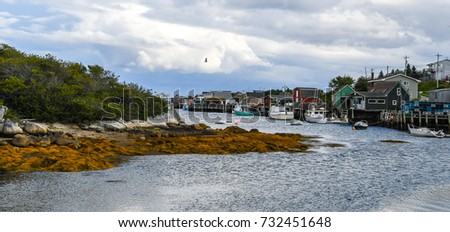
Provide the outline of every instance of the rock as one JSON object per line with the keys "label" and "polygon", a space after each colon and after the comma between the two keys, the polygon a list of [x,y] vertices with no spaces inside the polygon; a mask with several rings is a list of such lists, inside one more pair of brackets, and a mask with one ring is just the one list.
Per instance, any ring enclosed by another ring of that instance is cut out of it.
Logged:
{"label": "rock", "polygon": [[252,129],[248,132],[254,133],[258,133],[260,131],[257,129]]}
{"label": "rock", "polygon": [[8,109],[6,106],[0,106],[0,120],[2,120]]}
{"label": "rock", "polygon": [[108,130],[117,131],[125,130],[127,128],[124,124],[117,121],[102,121],[101,123],[104,128]]}
{"label": "rock", "polygon": [[197,124],[192,125],[193,128],[197,130],[202,130],[206,129],[211,128],[211,127],[205,124],[201,123]]}
{"label": "rock", "polygon": [[71,144],[75,144],[79,142],[75,140],[74,139],[62,137],[59,137],[55,139],[55,143],[59,146],[67,146]]}
{"label": "rock", "polygon": [[45,147],[51,145],[52,141],[49,137],[45,137],[41,138],[39,142],[42,147]]}
{"label": "rock", "polygon": [[3,134],[7,135],[11,135],[22,134],[23,132],[23,131],[18,125],[18,123],[13,121],[9,119],[6,119],[3,125]]}
{"label": "rock", "polygon": [[104,128],[98,125],[91,125],[87,128],[90,130],[100,133],[104,132],[105,130]]}
{"label": "rock", "polygon": [[3,140],[0,141],[0,146],[3,146],[8,145],[8,142]]}
{"label": "rock", "polygon": [[17,147],[26,147],[30,145],[31,143],[31,141],[29,137],[25,135],[21,134],[16,134],[13,139],[11,144]]}
{"label": "rock", "polygon": [[49,130],[49,128],[45,125],[37,123],[30,122],[26,122],[23,128],[24,131],[30,134],[36,135],[40,135],[47,134]]}

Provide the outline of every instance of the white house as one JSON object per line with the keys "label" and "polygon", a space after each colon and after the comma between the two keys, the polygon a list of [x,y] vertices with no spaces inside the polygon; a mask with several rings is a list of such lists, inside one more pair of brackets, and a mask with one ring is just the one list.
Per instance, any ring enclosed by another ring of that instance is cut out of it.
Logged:
{"label": "white house", "polygon": [[428,64],[428,70],[431,74],[431,78],[435,80],[442,80],[448,78],[450,78],[450,60],[447,58],[441,61]]}
{"label": "white house", "polygon": [[418,85],[421,81],[403,74],[395,74],[397,75],[388,76],[383,78],[371,80],[370,79],[369,83],[383,82],[388,81],[400,82],[409,94],[411,100],[412,99],[419,98]]}

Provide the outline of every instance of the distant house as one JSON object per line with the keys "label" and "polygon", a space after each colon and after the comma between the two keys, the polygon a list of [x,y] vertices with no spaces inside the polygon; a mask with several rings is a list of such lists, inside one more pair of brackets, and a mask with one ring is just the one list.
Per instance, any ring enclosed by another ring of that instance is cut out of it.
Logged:
{"label": "distant house", "polygon": [[431,75],[431,78],[435,80],[443,80],[450,77],[450,61],[448,58],[441,61],[428,64],[428,70]]}
{"label": "distant house", "polygon": [[347,109],[351,107],[351,99],[350,101],[351,94],[355,93],[356,91],[349,85],[345,85],[344,87],[340,88],[337,92],[332,95],[332,107],[336,109]]}
{"label": "distant house", "polygon": [[403,74],[395,74],[397,75],[388,76],[383,78],[371,80],[367,83],[369,83],[369,89],[370,87],[370,83],[374,83],[383,82],[389,81],[400,82],[403,86],[408,92],[411,99],[418,98],[419,98],[418,85],[421,81]]}
{"label": "distant house", "polygon": [[321,90],[317,89],[318,88],[300,87],[295,87],[293,91],[293,103],[302,103],[317,102],[320,97]]}
{"label": "distant house", "polygon": [[410,97],[409,93],[400,82],[392,81],[383,81],[381,82],[375,82],[373,86],[366,92],[356,92],[352,94],[352,103],[356,109],[360,110],[373,111],[394,110],[398,110],[402,109],[403,101],[409,101]]}
{"label": "distant house", "polygon": [[429,91],[428,90],[429,97],[429,101],[432,102],[442,102],[449,103],[450,101],[450,88],[445,88],[447,89],[440,89]]}

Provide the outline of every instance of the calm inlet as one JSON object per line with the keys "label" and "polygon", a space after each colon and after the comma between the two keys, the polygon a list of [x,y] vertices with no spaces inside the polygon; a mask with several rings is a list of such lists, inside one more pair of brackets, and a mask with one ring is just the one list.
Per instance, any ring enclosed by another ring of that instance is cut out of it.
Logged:
{"label": "calm inlet", "polygon": [[[341,143],[345,147],[333,147],[319,146],[306,153],[291,154],[281,153],[230,155],[167,155],[132,157],[119,167],[107,170],[73,173],[51,173],[43,172],[12,174],[0,174],[0,211],[221,211],[450,211],[450,139],[422,138],[414,137],[404,132],[378,127],[371,127],[367,130],[353,131],[349,125],[309,124],[295,127],[283,121],[260,120],[250,123],[245,123],[243,118],[236,117],[231,120],[246,129],[256,128],[263,132],[288,132],[321,137],[314,143]],[[408,143],[386,143],[379,140],[401,140]],[[183,116],[192,118],[192,113],[181,112]],[[223,114],[210,115],[215,121]],[[214,127],[222,128],[228,125],[209,124]]]}

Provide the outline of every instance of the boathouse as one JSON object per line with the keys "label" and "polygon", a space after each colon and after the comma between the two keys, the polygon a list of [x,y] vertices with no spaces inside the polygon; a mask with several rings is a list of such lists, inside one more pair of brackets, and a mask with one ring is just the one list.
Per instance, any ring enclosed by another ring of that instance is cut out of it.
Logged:
{"label": "boathouse", "polygon": [[429,101],[432,102],[443,102],[450,103],[450,88],[445,88],[447,89],[440,89],[428,91],[429,97]]}
{"label": "boathouse", "polygon": [[371,85],[373,86],[374,83],[383,82],[389,81],[400,82],[407,91],[408,92],[411,99],[419,99],[418,85],[421,81],[409,76],[402,74],[395,74],[397,75],[387,76],[383,78],[382,78],[371,80],[367,83],[369,83],[369,89]]}
{"label": "boathouse", "polygon": [[356,92],[352,94],[352,99],[354,108],[358,110],[371,111],[390,111],[401,110],[403,104],[411,99],[409,93],[400,82],[392,81],[383,81],[381,82],[375,82],[373,86],[366,92]]}
{"label": "boathouse", "polygon": [[350,108],[351,103],[350,98],[351,94],[355,93],[356,91],[349,85],[345,85],[345,86],[341,88],[332,95],[332,107],[339,110],[340,109],[346,109]]}

